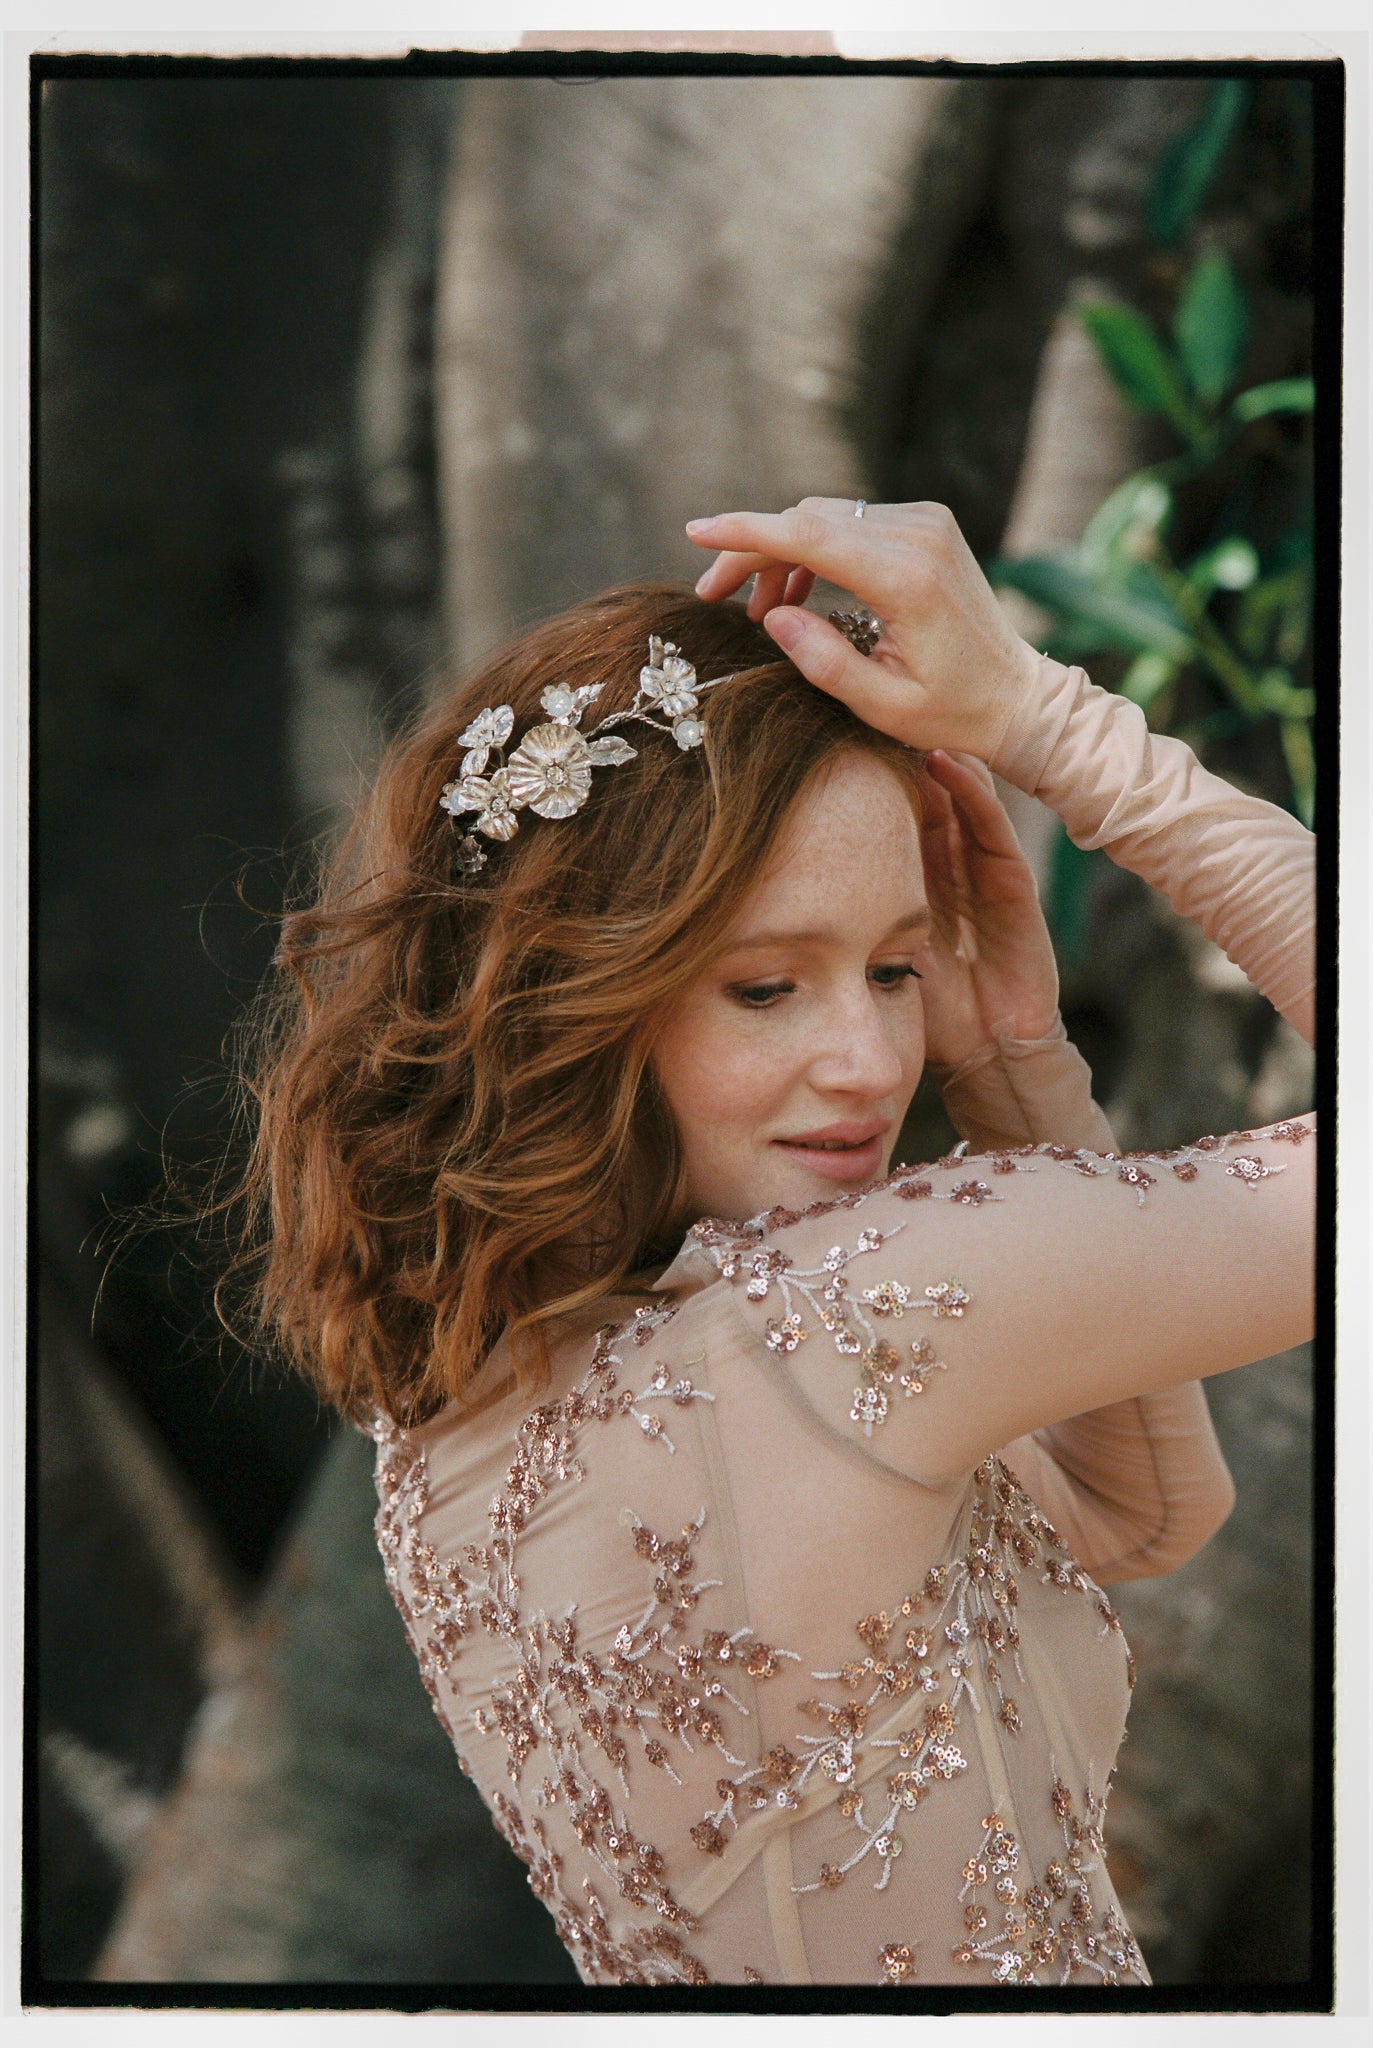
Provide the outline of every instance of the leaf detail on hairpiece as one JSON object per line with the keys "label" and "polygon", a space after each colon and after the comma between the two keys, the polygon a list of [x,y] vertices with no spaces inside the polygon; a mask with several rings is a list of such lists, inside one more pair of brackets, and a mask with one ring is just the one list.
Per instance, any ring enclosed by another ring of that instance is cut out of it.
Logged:
{"label": "leaf detail on hairpiece", "polygon": [[611,765],[621,765],[636,757],[638,751],[619,736],[602,737],[588,741],[588,752],[591,760],[596,766]]}
{"label": "leaf detail on hairpiece", "polygon": [[454,816],[473,810],[480,810],[485,807],[486,785],[479,777],[465,773],[460,780],[446,785],[440,799],[440,806]]}

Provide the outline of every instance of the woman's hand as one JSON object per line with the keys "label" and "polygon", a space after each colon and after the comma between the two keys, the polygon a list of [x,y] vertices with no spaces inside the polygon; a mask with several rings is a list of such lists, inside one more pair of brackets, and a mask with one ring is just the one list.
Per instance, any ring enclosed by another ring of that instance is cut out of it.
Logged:
{"label": "woman's hand", "polygon": [[[706,599],[723,599],[757,576],[749,609],[808,680],[843,701],[865,722],[916,747],[962,749],[988,761],[994,755],[1015,711],[1041,675],[1040,658],[1013,630],[946,507],[930,503],[869,506],[859,520],[849,500],[810,498],[780,515],[736,513],[690,522],[686,531],[696,545],[723,550],[696,586]],[[872,657],[863,657],[832,625],[800,607],[818,574],[852,591],[883,620],[883,635]]]}
{"label": "woman's hand", "polygon": [[1058,1016],[1058,982],[1053,947],[1040,909],[1035,881],[987,768],[970,756],[937,751],[930,754],[922,807],[921,841],[927,893],[938,924],[921,964],[927,1061],[954,1068],[989,1041],[998,1027],[1016,1038],[1037,1039],[1052,1030]]}

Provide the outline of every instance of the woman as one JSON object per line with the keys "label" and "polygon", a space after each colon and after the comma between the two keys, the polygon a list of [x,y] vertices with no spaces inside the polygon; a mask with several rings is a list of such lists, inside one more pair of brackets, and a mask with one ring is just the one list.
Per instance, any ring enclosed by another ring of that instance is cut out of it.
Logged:
{"label": "woman", "polygon": [[[1312,998],[1311,838],[1293,819],[1222,784],[1129,706],[1017,640],[944,510],[812,501],[780,517],[735,514],[688,530],[719,554],[692,598],[668,586],[619,591],[545,624],[495,658],[392,752],[320,904],[288,922],[281,957],[294,998],[268,1040],[252,1190],[269,1213],[259,1312],[322,1389],[375,1433],[384,1567],[441,1721],[590,1983],[1138,1983],[1148,1979],[1105,1872],[1102,1819],[1133,1671],[1103,1582],[1173,1569],[1214,1533],[1233,1498],[1196,1379],[1292,1346],[1310,1332],[1314,1149],[1307,1120],[1122,1159],[1059,1022],[1053,958],[1029,875],[985,765],[1057,808],[1072,832],[1163,888],[1309,1036]],[[967,1146],[931,1167],[889,1169],[902,1119],[927,1061]],[[875,652],[800,609],[817,572],[850,588],[884,620]],[[755,575],[748,615],[721,601]]]}

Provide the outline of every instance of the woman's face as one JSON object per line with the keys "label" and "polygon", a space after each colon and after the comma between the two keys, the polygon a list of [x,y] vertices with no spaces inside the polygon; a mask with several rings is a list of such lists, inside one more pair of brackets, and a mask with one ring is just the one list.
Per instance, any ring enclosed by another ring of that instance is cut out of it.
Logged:
{"label": "woman's face", "polygon": [[675,1121],[685,1167],[689,1221],[705,1214],[742,1219],[778,1203],[795,1208],[859,1188],[883,1175],[924,1063],[924,1020],[918,972],[930,927],[917,826],[907,794],[889,767],[856,748],[842,755],[801,797],[773,861],[745,900],[713,959],[684,993],[655,1046],[654,1067]]}

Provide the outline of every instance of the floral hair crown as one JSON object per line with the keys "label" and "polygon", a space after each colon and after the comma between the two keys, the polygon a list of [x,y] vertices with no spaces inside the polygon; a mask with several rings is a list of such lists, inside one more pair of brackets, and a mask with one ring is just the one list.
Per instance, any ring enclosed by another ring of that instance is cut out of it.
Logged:
{"label": "floral hair crown", "polygon": [[[700,747],[705,733],[698,711],[700,695],[733,678],[725,675],[702,683],[674,644],[653,634],[634,700],[626,710],[608,715],[583,734],[580,720],[599,695],[603,685],[551,685],[541,693],[540,704],[550,721],[529,728],[507,761],[504,750],[513,730],[514,714],[511,705],[484,708],[459,737],[465,749],[458,778],[444,788],[439,802],[455,821],[475,813],[473,824],[457,841],[458,861],[465,874],[476,874],[489,858],[473,832],[507,843],[518,831],[517,812],[526,808],[541,817],[558,820],[574,816],[588,800],[593,768],[623,765],[638,752],[612,729],[633,721],[672,735],[683,752]],[[831,612],[830,619],[863,654],[871,651],[881,625],[866,612]],[[494,771],[487,773],[492,754],[498,758]]]}
{"label": "floral hair crown", "polygon": [[[507,761],[503,750],[513,731],[514,714],[510,705],[484,708],[459,737],[465,749],[458,779],[444,788],[439,804],[456,819],[475,812],[474,830],[497,842],[509,841],[518,830],[517,812],[526,808],[541,817],[560,820],[573,816],[588,800],[593,768],[621,765],[636,757],[637,750],[612,731],[631,720],[671,734],[684,752],[699,747],[705,734],[698,713],[700,695],[730,678],[720,676],[702,684],[674,644],[651,635],[648,663],[641,669],[637,694],[628,709],[608,715],[583,734],[580,721],[604,687],[599,683],[571,688],[558,683],[543,690],[539,701],[550,722],[529,728]],[[465,873],[476,873],[486,862],[487,854],[469,829],[458,842],[458,858]],[[499,764],[487,773],[493,753]]]}

